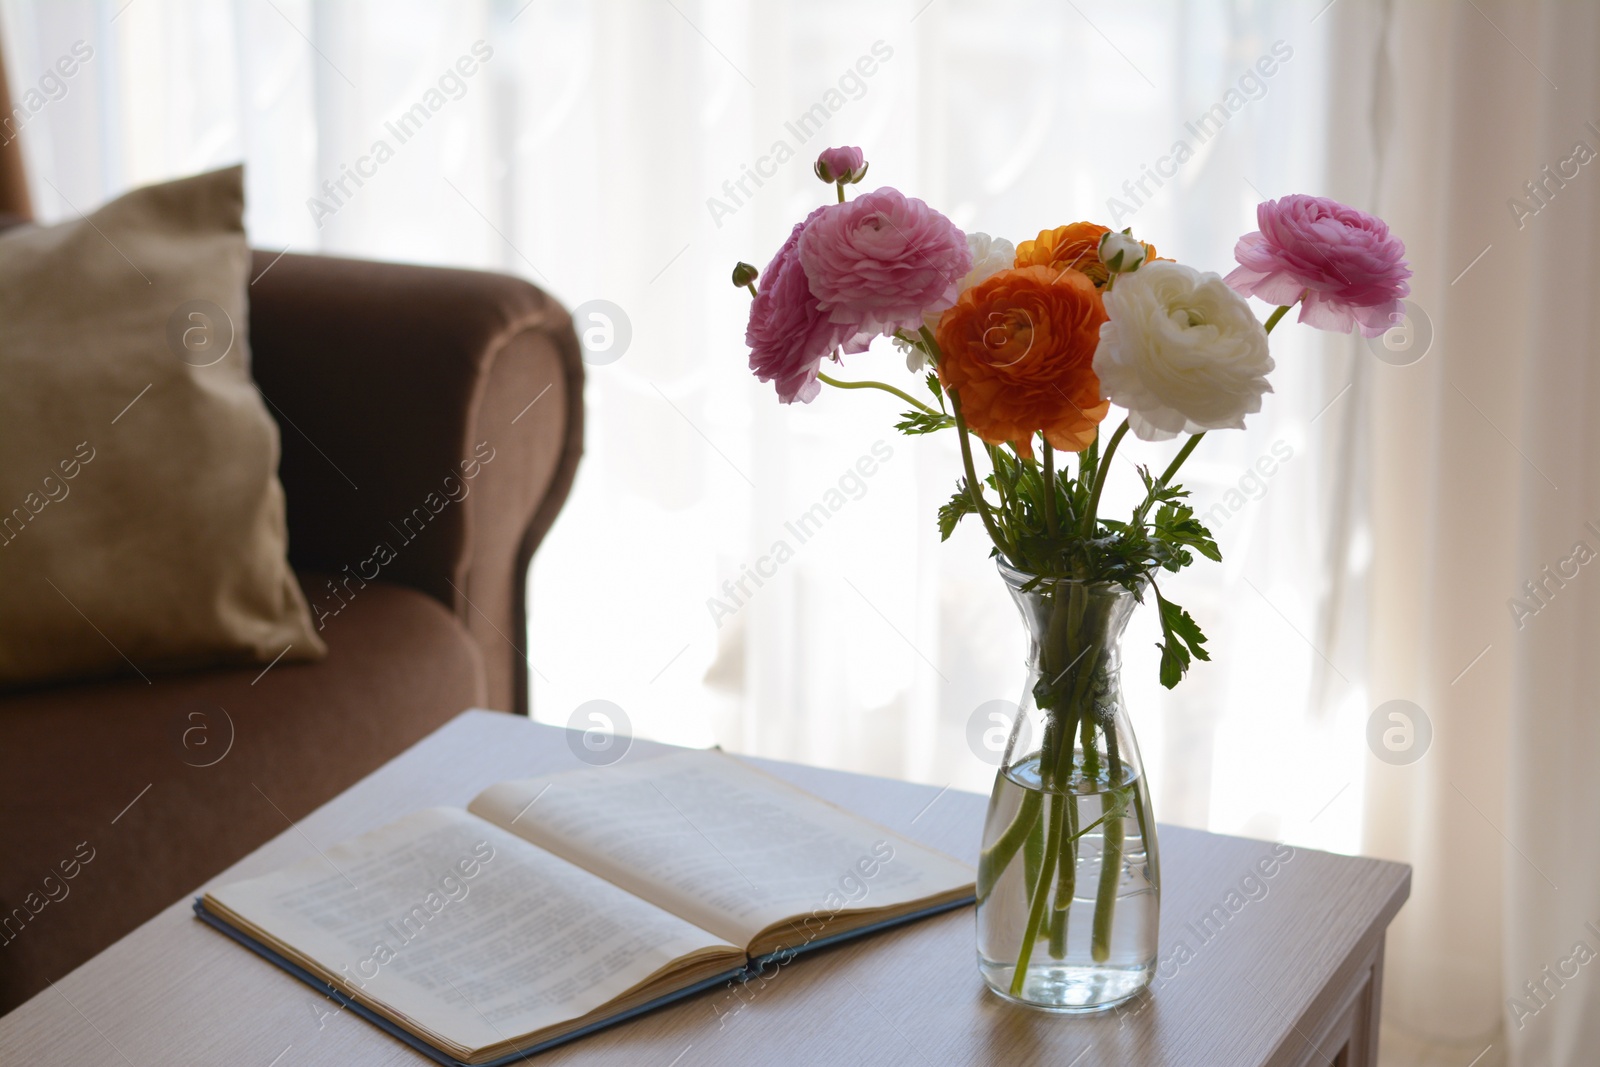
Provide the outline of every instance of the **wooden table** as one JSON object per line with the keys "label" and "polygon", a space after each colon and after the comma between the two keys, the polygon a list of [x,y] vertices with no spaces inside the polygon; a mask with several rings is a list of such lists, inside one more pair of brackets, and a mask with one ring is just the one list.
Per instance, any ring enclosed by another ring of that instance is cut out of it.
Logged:
{"label": "wooden table", "polygon": [[[647,1067],[773,1064],[945,1066],[954,1064],[1177,1067],[1370,1067],[1375,1066],[1384,933],[1409,892],[1409,869],[1394,863],[1301,850],[1174,827],[1161,828],[1164,887],[1159,973],[1152,990],[1119,1011],[1088,1017],[1050,1016],[1012,1008],[986,992],[975,968],[972,911],[965,909],[793,961],[759,986],[713,991],[535,1057],[539,1067],[573,1064]],[[185,898],[0,1020],[0,1064],[150,1067],[168,1064],[227,1064],[236,1067],[420,1064],[431,1062],[196,920]],[[216,878],[219,884],[264,873],[421,807],[465,804],[494,781],[577,766],[564,731],[500,713],[468,711]],[[974,861],[986,800],[978,795],[767,761],[757,762],[793,782],[950,854]],[[659,747],[637,741],[627,759]]]}

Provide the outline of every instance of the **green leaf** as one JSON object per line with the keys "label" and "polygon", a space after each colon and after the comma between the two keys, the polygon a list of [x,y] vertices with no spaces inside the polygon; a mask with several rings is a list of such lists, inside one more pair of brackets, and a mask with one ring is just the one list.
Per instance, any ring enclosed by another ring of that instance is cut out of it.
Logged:
{"label": "green leaf", "polygon": [[941,541],[948,540],[962,516],[976,512],[971,496],[968,492],[964,480],[958,480],[958,487],[956,492],[948,503],[940,507],[938,514],[938,523]]}
{"label": "green leaf", "polygon": [[908,435],[916,435],[932,433],[955,425],[953,418],[944,414],[926,412],[918,410],[910,410],[901,415],[901,421],[895,424],[895,429]]}
{"label": "green leaf", "polygon": [[931,372],[926,375],[926,383],[929,390],[934,396],[938,402],[941,410],[945,409],[944,393],[940,384],[937,373]]}
{"label": "green leaf", "polygon": [[1194,515],[1193,509],[1186,505],[1168,502],[1162,505],[1155,518],[1155,537],[1172,547],[1183,546],[1190,547],[1207,558],[1217,562],[1221,560],[1220,550],[1210,532]]}
{"label": "green leaf", "polygon": [[1007,449],[1002,447],[988,446],[994,473],[988,480],[991,485],[998,488],[1003,485],[1008,494],[1014,495],[1021,473],[1024,468],[1024,464]]}
{"label": "green leaf", "polygon": [[1159,646],[1161,650],[1160,681],[1168,689],[1174,688],[1186,673],[1193,657],[1208,661],[1210,657],[1204,646],[1207,640],[1197,623],[1182,607],[1166,599],[1156,589],[1156,598],[1164,637]]}

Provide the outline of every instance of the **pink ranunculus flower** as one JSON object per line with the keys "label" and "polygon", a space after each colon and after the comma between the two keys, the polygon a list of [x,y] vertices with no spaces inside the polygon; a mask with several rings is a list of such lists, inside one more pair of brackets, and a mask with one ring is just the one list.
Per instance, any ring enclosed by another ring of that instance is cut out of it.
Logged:
{"label": "pink ranunculus flower", "polygon": [[831,356],[852,329],[832,322],[810,291],[808,280],[799,260],[797,246],[807,227],[820,215],[838,204],[817,209],[793,228],[789,237],[760,276],[760,287],[752,304],[745,338],[750,350],[749,365],[761,381],[773,381],[782,403],[810,402],[820,390],[817,376],[822,359]]}
{"label": "pink ranunculus flower", "polygon": [[814,171],[821,181],[831,183],[858,183],[865,174],[867,169],[863,150],[859,147],[832,147],[824,150],[819,156],[814,166]]}
{"label": "pink ranunculus flower", "polygon": [[883,188],[813,214],[799,240],[798,253],[812,292],[830,320],[847,331],[847,351],[861,350],[872,337],[902,329],[916,334],[926,313],[942,311],[955,303],[962,278],[971,270],[972,258],[965,235],[950,220],[920,200],[906,197],[893,188]]}
{"label": "pink ranunculus flower", "polygon": [[1240,266],[1224,279],[1236,291],[1279,305],[1292,305],[1305,294],[1298,321],[1317,328],[1344,333],[1357,326],[1365,337],[1379,336],[1400,321],[1411,272],[1404,258],[1405,246],[1380,219],[1328,198],[1296,194],[1257,206],[1259,231],[1241,237],[1234,252]]}

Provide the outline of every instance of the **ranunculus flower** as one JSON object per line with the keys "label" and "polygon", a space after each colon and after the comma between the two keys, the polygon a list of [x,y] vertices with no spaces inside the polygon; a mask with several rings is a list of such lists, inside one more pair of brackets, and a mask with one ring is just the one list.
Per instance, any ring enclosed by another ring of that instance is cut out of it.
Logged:
{"label": "ranunculus flower", "polygon": [[[959,284],[958,289],[964,291],[1002,271],[1013,268],[1016,250],[1010,241],[979,232],[965,234],[972,257],[972,268]],[[897,340],[897,346],[906,351],[908,370],[916,373],[926,365],[928,357],[923,351]],[[931,331],[936,331],[942,311],[925,313],[923,323]]]}
{"label": "ranunculus flower", "polygon": [[750,350],[749,365],[761,381],[774,381],[781,401],[788,404],[797,399],[809,403],[821,389],[816,377],[823,358],[832,355],[850,329],[831,322],[810,291],[808,279],[798,257],[797,247],[806,228],[824,212],[839,205],[831,205],[814,210],[804,221],[798,223],[760,277],[761,284],[752,305],[745,338]]}
{"label": "ranunculus flower", "polygon": [[972,258],[964,235],[950,220],[920,200],[906,197],[890,187],[814,212],[799,240],[798,253],[814,296],[831,321],[848,330],[855,351],[872,337],[899,329],[917,332],[925,312],[945,310],[955,301],[960,280],[970,270]]}
{"label": "ranunculus flower", "polygon": [[731,274],[731,279],[733,286],[741,288],[752,285],[760,275],[757,269],[751,264],[740,261],[736,265]]}
{"label": "ranunculus flower", "polygon": [[[1041,231],[1035,240],[1023,242],[1017,246],[1016,267],[1035,265],[1076,270],[1085,274],[1098,287],[1103,287],[1110,275],[1099,255],[1100,240],[1111,231],[1108,227],[1088,222],[1078,222],[1050,230]],[[1157,254],[1153,246],[1144,243],[1147,261],[1155,259]]]}
{"label": "ranunculus flower", "polygon": [[1399,321],[1411,271],[1404,259],[1405,247],[1382,220],[1331,199],[1297,194],[1259,204],[1257,211],[1259,230],[1241,237],[1234,252],[1240,266],[1228,275],[1225,282],[1238,291],[1278,305],[1292,305],[1304,295],[1298,321],[1317,328],[1346,333],[1357,326],[1365,337],[1380,336]]}
{"label": "ranunculus flower", "polygon": [[1107,399],[1129,410],[1131,430],[1143,440],[1165,440],[1183,432],[1191,433],[1224,428],[1244,428],[1244,415],[1260,411],[1262,395],[1272,390],[1265,376],[1274,368],[1265,331],[1245,300],[1217,275],[1170,261],[1158,261],[1121,277],[1102,297],[1109,318],[1102,327],[1093,366]]}
{"label": "ranunculus flower", "polygon": [[1097,428],[1109,409],[1092,366],[1101,324],[1107,320],[1100,294],[1088,277],[1078,271],[1032,266],[1004,270],[962,293],[956,304],[941,316],[936,336],[943,354],[938,370],[943,385],[957,393],[967,425],[989,444],[1011,443],[1020,455],[1032,458],[1032,434],[1040,431],[1054,448],[1080,452],[1095,439]]}
{"label": "ranunculus flower", "polygon": [[1146,246],[1131,235],[1121,232],[1109,232],[1102,236],[1097,247],[1098,257],[1110,273],[1131,273],[1141,266],[1148,255]]}
{"label": "ranunculus flower", "polygon": [[823,182],[852,184],[858,182],[866,175],[867,167],[862,149],[858,147],[835,147],[826,149],[819,155],[814,167],[814,172]]}

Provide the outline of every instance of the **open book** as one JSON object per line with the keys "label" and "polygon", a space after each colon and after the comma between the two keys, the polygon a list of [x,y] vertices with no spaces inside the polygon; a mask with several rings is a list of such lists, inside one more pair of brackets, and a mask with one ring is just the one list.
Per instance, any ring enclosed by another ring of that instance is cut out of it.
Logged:
{"label": "open book", "polygon": [[478,1065],[512,1059],[822,943],[965,903],[974,895],[972,869],[717,751],[685,751],[659,757],[496,784],[474,798],[467,811],[439,808],[420,811],[275,873],[211,890],[195,904],[200,916],[442,1062]]}

